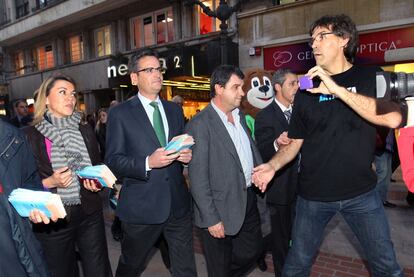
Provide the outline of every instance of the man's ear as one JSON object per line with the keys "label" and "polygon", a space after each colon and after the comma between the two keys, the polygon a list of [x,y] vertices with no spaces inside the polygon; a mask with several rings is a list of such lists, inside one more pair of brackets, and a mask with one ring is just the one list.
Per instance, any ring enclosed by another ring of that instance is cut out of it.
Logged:
{"label": "man's ear", "polygon": [[277,95],[277,92],[282,90],[282,86],[280,84],[276,83],[274,86],[275,95],[276,93]]}
{"label": "man's ear", "polygon": [[221,95],[224,88],[220,85],[219,84],[215,84],[214,88],[215,90],[215,94],[217,95]]}
{"label": "man's ear", "polygon": [[135,86],[138,84],[138,77],[137,73],[134,72],[130,74],[131,84]]}
{"label": "man's ear", "polygon": [[341,42],[341,46],[344,48],[346,48],[346,47],[349,42],[350,38],[348,37],[343,37]]}

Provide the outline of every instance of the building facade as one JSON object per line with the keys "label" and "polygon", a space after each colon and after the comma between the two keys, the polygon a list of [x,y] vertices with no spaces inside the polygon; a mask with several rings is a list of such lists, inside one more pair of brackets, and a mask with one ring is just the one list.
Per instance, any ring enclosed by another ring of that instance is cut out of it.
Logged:
{"label": "building facade", "polygon": [[239,45],[239,62],[242,69],[258,67],[273,71],[281,67],[290,67],[299,74],[306,73],[309,68],[314,65],[312,50],[308,44],[309,38],[309,27],[313,21],[324,15],[347,14],[355,21],[360,34],[360,44],[356,62],[360,64],[372,64],[383,66],[386,70],[414,72],[414,48],[414,0],[301,0],[281,5],[275,5],[265,0],[258,0],[244,5],[242,12],[238,13]]}
{"label": "building facade", "polygon": [[[356,63],[367,65],[377,65],[388,71],[403,71],[409,73],[414,73],[414,0],[303,0],[278,6],[264,0],[259,0],[255,3],[247,3],[238,15],[239,45],[239,66],[244,70],[251,68],[263,68],[271,71],[284,67],[288,67],[300,74],[306,73],[315,63],[312,54],[312,50],[308,44],[310,38],[309,29],[312,22],[324,15],[345,14],[349,15],[355,22],[359,31],[360,46],[357,53]],[[334,218],[334,225],[341,225],[341,231],[333,230],[328,228],[324,242],[321,246],[320,253],[329,253],[316,262],[315,271],[331,276],[339,274],[340,267],[348,262],[332,264],[331,271],[319,268],[331,262],[325,263],[327,257],[344,257],[348,261],[353,261],[363,258],[363,254],[350,230],[340,218]],[[412,256],[412,236],[398,235],[397,230],[401,230],[401,225],[390,225],[394,245],[400,265],[404,268],[413,268]],[[353,272],[355,267],[343,275],[368,276],[367,272]],[[329,240],[337,233],[348,233],[341,239]],[[391,217],[395,216],[391,213],[387,214]]]}
{"label": "building facade", "polygon": [[[11,101],[20,98],[32,98],[34,92],[45,78],[56,72],[61,72],[74,78],[77,82],[78,100],[81,109],[91,113],[101,107],[107,107],[112,100],[124,101],[135,93],[130,85],[127,66],[129,56],[138,49],[148,46],[159,51],[162,63],[166,70],[163,97],[170,98],[178,94],[186,99],[184,109],[189,116],[208,102],[209,94],[208,77],[214,67],[220,64],[220,21],[204,14],[198,5],[186,5],[185,1],[177,0],[95,0],[91,1],[71,0],[0,0],[0,46],[2,51],[3,63],[0,70],[0,85],[4,94],[8,94]],[[236,16],[230,17],[226,48],[231,63],[237,63]],[[219,0],[207,0],[202,2],[213,11],[219,4]]]}

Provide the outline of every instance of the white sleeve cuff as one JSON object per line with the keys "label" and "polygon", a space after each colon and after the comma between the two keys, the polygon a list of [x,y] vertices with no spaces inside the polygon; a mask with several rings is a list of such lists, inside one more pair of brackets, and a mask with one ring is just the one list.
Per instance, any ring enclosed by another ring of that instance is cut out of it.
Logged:
{"label": "white sleeve cuff", "polygon": [[149,161],[148,163],[149,156],[147,156],[145,162],[146,171],[149,172],[147,171],[151,171],[151,168],[149,166]]}
{"label": "white sleeve cuff", "polygon": [[273,144],[275,151],[276,153],[278,151],[279,147],[276,139]]}

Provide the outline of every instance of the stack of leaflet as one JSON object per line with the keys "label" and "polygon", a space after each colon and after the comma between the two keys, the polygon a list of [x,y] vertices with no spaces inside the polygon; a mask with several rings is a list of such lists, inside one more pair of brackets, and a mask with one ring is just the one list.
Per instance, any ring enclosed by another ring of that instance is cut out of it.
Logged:
{"label": "stack of leaflet", "polygon": [[86,179],[91,180],[93,180],[98,188],[107,187],[112,188],[115,183],[117,179],[110,169],[105,165],[98,165],[94,166],[87,166],[80,170],[75,172],[78,176],[81,183]]}
{"label": "stack of leaflet", "polygon": [[66,212],[62,203],[61,199],[59,195],[44,191],[36,191],[25,189],[19,188],[12,191],[8,198],[10,202],[19,214],[20,216],[24,217],[28,217],[30,213],[33,209],[37,209],[43,212],[49,218],[53,216],[59,218],[63,218],[66,216]]}
{"label": "stack of leaflet", "polygon": [[171,141],[165,146],[165,150],[173,150],[173,149],[177,152],[182,151],[180,150],[188,149],[193,145],[195,144],[193,137],[187,134],[182,134],[171,139]]}

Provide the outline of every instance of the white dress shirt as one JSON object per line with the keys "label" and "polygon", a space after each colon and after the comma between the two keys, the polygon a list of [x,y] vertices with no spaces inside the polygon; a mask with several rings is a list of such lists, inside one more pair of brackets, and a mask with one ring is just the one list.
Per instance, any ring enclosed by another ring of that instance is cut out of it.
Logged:
{"label": "white dress shirt", "polygon": [[[151,100],[147,98],[138,92],[138,98],[139,98],[150,121],[152,126],[153,126],[153,114],[155,109],[149,104],[154,101],[158,103],[159,110],[162,118],[166,139],[168,140],[168,134],[169,130],[167,118],[161,101],[159,97],[157,96],[156,100]],[[150,171],[151,169],[149,166],[148,159],[148,155],[145,162],[146,166],[146,171]]]}
{"label": "white dress shirt", "polygon": [[246,182],[246,186],[250,187],[252,182],[251,178],[253,170],[253,157],[250,142],[248,135],[241,124],[240,121],[239,109],[235,108],[232,112],[232,115],[234,120],[234,124],[228,121],[227,115],[216,106],[212,100],[211,103],[212,106],[219,116],[221,120],[226,128],[228,133],[232,140],[237,152],[240,162],[242,166]]}

